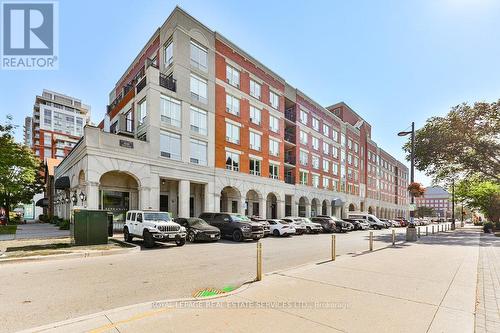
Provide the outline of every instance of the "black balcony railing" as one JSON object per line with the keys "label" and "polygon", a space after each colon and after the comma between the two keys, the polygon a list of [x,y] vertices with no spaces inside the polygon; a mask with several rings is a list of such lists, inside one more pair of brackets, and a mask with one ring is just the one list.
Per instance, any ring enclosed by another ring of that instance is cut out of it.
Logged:
{"label": "black balcony railing", "polygon": [[292,175],[286,175],[285,178],[285,183],[290,184],[295,184],[295,177]]}
{"label": "black balcony railing", "polygon": [[296,165],[296,161],[295,156],[285,156],[285,163],[293,165]]}
{"label": "black balcony railing", "polygon": [[292,107],[285,110],[285,118],[293,122],[296,122],[296,112],[294,107]]}
{"label": "black balcony railing", "polygon": [[136,87],[136,89],[137,95],[146,85],[146,77],[143,77],[139,82]]}
{"label": "black balcony railing", "polygon": [[176,92],[176,81],[173,77],[172,75],[168,75],[168,76],[162,73],[160,73],[159,78],[159,85],[163,87],[174,92]]}
{"label": "black balcony railing", "polygon": [[285,141],[295,144],[296,142],[294,133],[285,133],[284,137]]}

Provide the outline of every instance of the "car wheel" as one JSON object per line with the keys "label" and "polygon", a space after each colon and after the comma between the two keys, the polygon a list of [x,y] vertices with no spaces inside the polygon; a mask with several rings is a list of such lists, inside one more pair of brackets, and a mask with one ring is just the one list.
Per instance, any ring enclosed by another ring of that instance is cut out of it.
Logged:
{"label": "car wheel", "polygon": [[279,230],[275,229],[274,231],[273,229],[273,236],[278,237],[280,236]]}
{"label": "car wheel", "polygon": [[132,242],[133,238],[133,237],[129,232],[128,227],[125,227],[123,232],[124,234],[124,240],[127,242]]}
{"label": "car wheel", "polygon": [[187,236],[187,240],[192,243],[195,242],[195,237],[196,239],[194,232],[192,231],[190,231]]}
{"label": "car wheel", "polygon": [[312,233],[312,229],[309,227],[307,227],[306,230],[307,233],[310,234]]}
{"label": "car wheel", "polygon": [[154,239],[152,235],[149,231],[145,230],[143,236],[144,244],[146,248],[150,248],[154,247],[155,243]]}
{"label": "car wheel", "polygon": [[241,242],[243,239],[243,235],[241,231],[241,230],[236,229],[238,230],[234,230],[232,236],[233,240],[237,242]]}
{"label": "car wheel", "polygon": [[186,240],[183,238],[175,241],[177,247],[178,246],[183,246],[185,244]]}

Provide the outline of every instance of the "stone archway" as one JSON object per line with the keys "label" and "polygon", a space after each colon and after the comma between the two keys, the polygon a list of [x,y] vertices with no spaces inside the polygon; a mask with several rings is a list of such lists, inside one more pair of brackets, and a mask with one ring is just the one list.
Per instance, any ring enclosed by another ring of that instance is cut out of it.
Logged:
{"label": "stone archway", "polygon": [[354,203],[350,203],[352,204],[349,204],[348,209],[348,211],[356,211],[356,207]]}
{"label": "stone archway", "polygon": [[227,212],[234,213],[243,212],[243,207],[241,207],[241,193],[236,187],[227,186],[222,189],[221,193],[220,210],[222,212]]}
{"label": "stone archway", "polygon": [[324,215],[330,215],[331,212],[329,212],[328,205],[329,202],[325,199],[324,201],[323,199],[321,210],[321,214]]}
{"label": "stone archway", "polygon": [[374,214],[373,208],[374,207],[370,206],[368,208],[368,213],[370,214]]}
{"label": "stone archway", "polygon": [[[266,217],[264,216],[260,216],[261,214],[261,206],[260,208],[262,196],[258,191],[252,189],[247,191],[246,198],[246,204],[245,215],[249,216],[253,216]],[[263,207],[262,208],[262,212],[264,212]]]}
{"label": "stone archway", "polygon": [[309,204],[307,197],[300,197],[298,207],[298,216],[301,217],[307,217],[307,207]]}
{"label": "stone archway", "polygon": [[266,217],[269,218],[276,219],[278,215],[278,199],[276,195],[274,193],[270,192],[267,196],[266,201]]}
{"label": "stone archway", "polygon": [[319,215],[320,209],[321,207],[319,199],[313,198],[311,202],[311,217],[313,217]]}

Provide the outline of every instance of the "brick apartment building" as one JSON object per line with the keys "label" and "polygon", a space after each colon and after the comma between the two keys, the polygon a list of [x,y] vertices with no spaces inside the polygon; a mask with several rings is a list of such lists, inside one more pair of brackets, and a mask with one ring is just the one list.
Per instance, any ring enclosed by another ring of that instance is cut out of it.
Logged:
{"label": "brick apartment building", "polygon": [[420,197],[415,198],[415,202],[418,207],[427,207],[433,209],[436,217],[444,218],[448,218],[452,216],[452,210],[451,197],[450,193],[443,188],[438,186],[433,187],[426,187],[424,195]]}
{"label": "brick apartment building", "polygon": [[[116,222],[123,220],[124,210],[138,208],[151,208],[172,212],[174,216],[197,216],[203,211],[229,211],[272,218],[293,215],[309,216],[322,213],[340,216],[349,211],[368,211],[382,217],[407,216],[407,202],[408,168],[377,145],[371,138],[371,125],[344,103],[323,107],[220,34],[208,28],[177,6],[161,27],[155,32],[111,91],[109,105],[104,119],[98,127],[85,126],[85,136],[56,169],[56,179],[67,179],[68,187],[61,195],[79,192],[86,193],[86,200],[76,204],[115,211]],[[72,203],[57,206],[60,215],[68,214]]]}

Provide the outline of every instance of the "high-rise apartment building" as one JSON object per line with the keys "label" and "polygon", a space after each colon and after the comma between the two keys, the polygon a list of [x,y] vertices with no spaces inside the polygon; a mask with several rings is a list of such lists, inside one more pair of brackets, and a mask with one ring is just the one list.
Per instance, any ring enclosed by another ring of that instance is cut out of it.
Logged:
{"label": "high-rise apartment building", "polygon": [[26,117],[24,129],[24,143],[28,146],[32,148],[35,153],[42,160],[49,158],[62,159],[68,154],[83,134],[83,129],[90,119],[90,107],[82,103],[79,99],[55,92],[47,90],[43,90],[42,95],[36,97],[32,116]]}
{"label": "high-rise apartment building", "polygon": [[[272,218],[293,215],[309,216],[320,214],[344,215],[348,211],[369,211],[382,217],[407,216],[408,168],[377,145],[371,138],[371,125],[344,103],[323,107],[223,36],[205,26],[177,6],[161,27],[157,29],[109,94],[109,104],[104,119],[98,127],[86,126],[84,137],[56,169],[56,187],[62,197],[82,193],[84,200],[75,204],[114,211],[116,222],[123,220],[125,210],[137,208],[153,208],[171,212],[175,216],[197,216],[204,211],[229,211]],[[68,215],[72,204],[62,202],[56,209],[61,215]]]}

